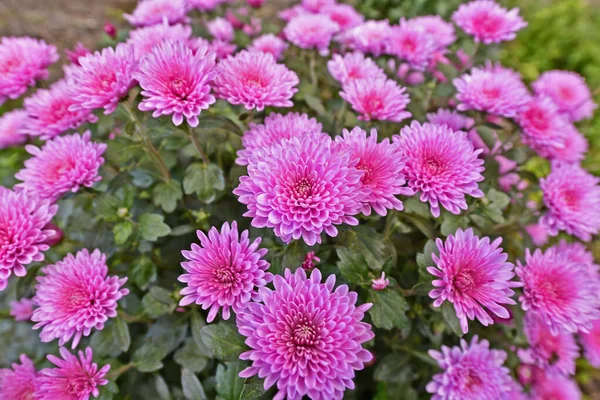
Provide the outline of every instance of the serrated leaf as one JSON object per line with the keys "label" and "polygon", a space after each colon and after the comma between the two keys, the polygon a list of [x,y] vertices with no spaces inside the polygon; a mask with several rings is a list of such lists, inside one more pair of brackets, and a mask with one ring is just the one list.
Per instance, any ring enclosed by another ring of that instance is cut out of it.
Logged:
{"label": "serrated leaf", "polygon": [[157,286],[153,286],[148,293],[146,293],[142,299],[142,302],[144,314],[151,318],[157,318],[167,313],[171,313],[176,307],[176,303],[173,298],[170,297],[170,292],[163,288]]}
{"label": "serrated leaf", "polygon": [[122,245],[126,243],[128,239],[131,235],[133,231],[133,224],[129,221],[123,221],[114,226],[113,231],[115,242],[118,245]]}
{"label": "serrated leaf", "polygon": [[450,303],[446,301],[441,305],[442,315],[444,320],[452,332],[460,337],[464,336],[460,325],[460,321],[457,317],[454,307]]}
{"label": "serrated leaf", "polygon": [[380,233],[369,227],[363,226],[359,226],[349,231],[345,234],[345,246],[352,251],[363,255],[368,267],[372,270],[376,271],[380,271],[385,263],[391,258],[394,264],[396,261],[396,251],[394,245]]}
{"label": "serrated leaf", "polygon": [[156,241],[160,237],[168,235],[171,231],[169,226],[163,222],[165,218],[159,214],[142,214],[139,220],[139,227],[141,236],[146,240],[151,241]]}
{"label": "serrated leaf", "polygon": [[122,319],[117,317],[114,321],[113,336],[116,342],[120,348],[123,352],[127,352],[131,343],[131,339],[128,324]]}
{"label": "serrated leaf", "polygon": [[203,343],[205,343],[208,348],[212,350],[214,357],[223,361],[234,361],[238,360],[240,354],[247,349],[244,343],[244,339],[238,332],[235,325],[222,322],[215,324],[207,325],[200,330],[200,335]]}
{"label": "serrated leaf", "polygon": [[373,322],[376,327],[389,330],[395,327],[401,329],[408,327],[409,323],[408,317],[405,314],[409,307],[409,306],[405,299],[397,292],[390,290],[377,291],[371,290],[370,292],[370,298],[373,305],[369,311],[371,315]]}
{"label": "serrated leaf", "polygon": [[490,206],[498,209],[502,210],[507,207],[510,202],[510,197],[505,193],[492,188],[487,194],[487,198],[492,202]]}
{"label": "serrated leaf", "polygon": [[196,163],[189,166],[186,170],[183,185],[185,193],[189,195],[195,193],[200,200],[206,203],[210,203],[214,201],[218,191],[224,190],[225,186],[225,181],[222,169],[217,165],[213,163],[210,164]]}
{"label": "serrated leaf", "polygon": [[167,182],[162,182],[155,186],[153,193],[153,204],[162,208],[165,212],[170,213],[176,209],[178,201],[183,198],[183,192],[181,188],[181,184],[176,180],[172,179]]}
{"label": "serrated leaf", "polygon": [[206,400],[207,398],[202,385],[194,373],[187,369],[182,369],[181,379],[182,387],[184,394],[185,398],[189,400]]}
{"label": "serrated leaf", "polygon": [[352,251],[343,247],[338,247],[336,251],[339,258],[337,266],[344,277],[352,284],[362,284],[368,281],[368,276],[369,270],[365,259],[363,255]]}
{"label": "serrated leaf", "polygon": [[216,378],[216,388],[219,399],[228,400],[238,400],[242,392],[244,384],[244,379],[238,376],[241,371],[245,368],[245,364],[240,361],[235,362],[229,362],[224,364],[226,365],[221,364],[217,367]]}

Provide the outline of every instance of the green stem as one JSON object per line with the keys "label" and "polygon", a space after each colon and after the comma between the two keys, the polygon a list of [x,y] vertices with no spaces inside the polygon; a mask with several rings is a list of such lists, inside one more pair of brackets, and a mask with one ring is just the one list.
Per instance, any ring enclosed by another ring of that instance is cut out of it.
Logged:
{"label": "green stem", "polygon": [[312,86],[316,88],[317,86],[317,79],[315,71],[315,56],[314,52],[311,51],[309,57],[309,67],[310,75]]}
{"label": "green stem", "polygon": [[117,369],[109,372],[106,377],[110,380],[115,380],[121,375],[136,366],[132,362],[128,364],[124,365]]}
{"label": "green stem", "polygon": [[209,164],[210,162],[209,158],[205,152],[202,147],[190,126],[188,126],[188,132],[191,141],[205,164]]}

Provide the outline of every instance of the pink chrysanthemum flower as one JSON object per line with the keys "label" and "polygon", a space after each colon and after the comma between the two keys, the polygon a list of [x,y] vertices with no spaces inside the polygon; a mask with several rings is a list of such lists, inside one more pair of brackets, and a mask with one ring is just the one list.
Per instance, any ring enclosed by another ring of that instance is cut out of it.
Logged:
{"label": "pink chrysanthemum flower", "polygon": [[600,300],[597,295],[598,279],[596,271],[592,271],[589,266],[579,262],[575,262],[554,248],[550,248],[544,252],[539,249],[532,253],[528,249],[525,254],[525,266],[519,262],[516,271],[524,285],[523,293],[519,298],[523,310],[536,312],[555,334],[563,330],[571,332],[583,331],[587,332],[592,325],[592,321],[600,316]]}
{"label": "pink chrysanthemum flower", "polygon": [[410,21],[413,25],[421,29],[428,34],[431,35],[438,51],[444,49],[456,41],[456,36],[454,26],[437,15],[427,15],[413,18]]}
{"label": "pink chrysanthemum flower", "polygon": [[77,66],[79,66],[79,62],[78,60],[79,58],[87,55],[92,53],[90,49],[89,49],[84,45],[80,42],[78,42],[76,46],[73,50],[65,50],[67,57],[71,63]]}
{"label": "pink chrysanthemum flower", "polygon": [[432,124],[441,125],[447,125],[451,129],[455,131],[462,130],[468,130],[474,125],[475,121],[465,115],[455,111],[447,109],[440,108],[434,113],[426,113],[427,120]]}
{"label": "pink chrysanthemum flower", "polygon": [[469,344],[461,338],[460,347],[456,346],[452,348],[442,345],[441,351],[429,350],[429,354],[445,372],[433,376],[433,380],[426,386],[427,392],[432,393],[431,400],[491,400],[504,399],[503,395],[514,390],[514,382],[510,375],[509,369],[503,366],[507,356],[506,351],[490,349],[489,343],[486,339],[480,340],[476,334]]}
{"label": "pink chrysanthemum flower", "polygon": [[336,237],[339,230],[334,226],[344,223],[357,226],[358,220],[353,216],[360,211],[365,194],[360,180],[364,172],[355,168],[358,161],[351,158],[350,150],[342,148],[334,143],[327,134],[311,132],[299,137],[294,137],[280,141],[261,151],[254,153],[252,162],[248,164],[248,176],[241,176],[239,186],[232,192],[238,196],[241,203],[248,205],[248,211],[243,215],[252,218],[253,227],[273,227],[275,234],[287,243],[302,238],[310,246],[321,242],[321,234],[324,230],[329,236]]}
{"label": "pink chrysanthemum flower", "polygon": [[571,243],[567,242],[563,239],[555,247],[557,252],[564,255],[566,257],[572,262],[588,265],[591,271],[600,271],[600,266],[594,263],[594,257],[592,253],[587,250],[586,246],[581,243],[577,242],[573,242]]}
{"label": "pink chrysanthemum flower", "polygon": [[448,127],[426,123],[422,125],[415,121],[409,126],[405,126],[401,131],[401,135],[393,138],[394,142],[399,142],[399,150],[406,158],[405,174],[410,188],[419,193],[421,202],[429,202],[431,213],[437,218],[440,214],[440,206],[454,214],[458,214],[463,210],[467,209],[465,194],[477,198],[485,196],[478,186],[478,182],[483,181],[484,162],[478,156],[482,150],[475,150],[464,131],[455,131]]}
{"label": "pink chrysanthemum flower", "polygon": [[301,265],[301,269],[302,268],[306,270],[311,270],[315,268],[316,263],[321,261],[321,259],[315,255],[314,251],[309,251],[306,255],[304,260]]}
{"label": "pink chrysanthemum flower", "polygon": [[302,15],[295,17],[289,21],[283,31],[287,40],[298,47],[305,49],[309,49],[316,48],[322,56],[329,54],[329,45],[332,38],[340,29],[339,25],[331,20],[327,15],[310,15]]}
{"label": "pink chrysanthemum flower", "polygon": [[515,8],[510,11],[502,7],[493,0],[476,0],[469,3],[460,5],[457,11],[454,12],[452,19],[463,31],[472,36],[476,42],[482,42],[485,44],[498,43],[502,41],[509,41],[516,38],[516,32],[526,27],[527,23],[519,15],[519,9]]}
{"label": "pink chrysanthemum flower", "polygon": [[553,147],[548,147],[544,153],[550,160],[572,164],[581,162],[585,157],[588,147],[588,143],[585,137],[571,124],[567,124],[565,127],[565,136],[562,141],[560,146]]}
{"label": "pink chrysanthemum flower", "polygon": [[377,144],[377,129],[372,129],[369,136],[360,127],[356,127],[351,131],[343,130],[343,137],[336,137],[336,142],[352,150],[351,158],[358,159],[357,169],[364,171],[361,181],[363,187],[367,189],[369,193],[363,200],[362,213],[369,216],[372,209],[381,216],[387,215],[387,209],[403,210],[403,203],[395,196],[400,195],[411,196],[414,190],[405,187],[406,182],[404,174],[405,160],[398,150],[396,145],[391,143],[388,138]]}
{"label": "pink chrysanthemum flower", "polygon": [[162,23],[164,19],[170,24],[187,23],[191,20],[186,16],[187,13],[186,0],[145,0],[139,2],[132,14],[123,14],[124,18],[131,24],[137,27],[150,26]]}
{"label": "pink chrysanthemum flower", "polygon": [[106,385],[108,381],[105,377],[110,368],[110,363],[99,369],[97,364],[93,362],[93,354],[92,349],[88,347],[83,351],[78,351],[78,357],[72,354],[62,346],[59,350],[61,359],[53,355],[46,356],[50,362],[56,366],[55,368],[45,368],[40,371],[38,381],[38,389],[35,396],[36,399],[47,400],[89,400],[90,396],[99,397],[99,387]]}
{"label": "pink chrysanthemum flower", "polygon": [[386,272],[382,272],[380,278],[374,279],[372,279],[372,284],[371,286],[373,290],[377,290],[378,291],[383,290],[388,287],[390,283],[389,279],[386,278],[385,273]]}
{"label": "pink chrysanthemum flower", "polygon": [[2,114],[0,117],[0,149],[17,146],[21,145],[26,142],[28,137],[24,133],[23,129],[26,125],[28,117],[27,111],[18,109]]}
{"label": "pink chrysanthemum flower", "polygon": [[581,393],[576,382],[561,374],[541,374],[540,379],[536,379],[531,389],[530,400],[580,400],[582,397]]}
{"label": "pink chrysanthemum flower", "polygon": [[239,332],[247,337],[246,343],[252,349],[239,355],[242,360],[251,360],[252,365],[241,372],[240,377],[246,378],[256,375],[264,379],[265,390],[276,384],[278,391],[273,400],[299,400],[306,395],[314,400],[325,400],[342,399],[345,388],[354,389],[353,379],[355,371],[364,369],[364,364],[372,359],[372,354],[361,345],[372,339],[374,335],[369,324],[362,322],[365,313],[371,306],[370,302],[356,307],[357,293],[349,291],[348,286],[342,285],[335,289],[335,275],[330,275],[323,284],[320,270],[314,269],[308,279],[303,268],[298,268],[294,274],[286,269],[284,276],[276,275],[274,281],[274,290],[262,287],[258,293],[260,303],[251,303],[243,314],[238,315],[237,323]]}
{"label": "pink chrysanthemum flower", "polygon": [[129,38],[127,42],[133,49],[136,59],[140,60],[144,56],[150,53],[154,46],[168,40],[174,42],[187,42],[191,36],[192,30],[190,26],[178,24],[174,25],[169,25],[166,20],[163,23],[152,26],[140,28],[130,31]]}
{"label": "pink chrysanthemum flower", "polygon": [[226,0],[186,0],[187,4],[190,8],[194,8],[199,10],[202,11],[211,11],[218,7],[220,5],[228,1]]}
{"label": "pink chrysanthemum flower", "polygon": [[559,231],[564,231],[579,238],[584,241],[590,241],[592,236],[598,234],[600,227],[600,210],[598,206],[600,202],[600,179],[592,175],[576,164],[557,164],[552,166],[552,171],[547,177],[540,180],[540,187],[543,193],[544,204],[547,208],[547,213],[540,218],[540,223],[547,228],[551,235],[556,236]]}
{"label": "pink chrysanthemum flower", "polygon": [[231,55],[233,55],[237,48],[237,46],[233,43],[228,42],[217,39],[214,39],[210,44],[209,51],[214,52],[218,61],[223,60],[227,58]]}
{"label": "pink chrysanthemum flower", "polygon": [[365,53],[370,53],[377,57],[384,53],[387,48],[389,39],[392,33],[392,29],[387,20],[378,21],[370,20],[344,32],[337,36],[336,40],[346,45],[352,49],[358,50]]}
{"label": "pink chrysanthemum flower", "polygon": [[37,197],[30,197],[22,192],[15,192],[0,186],[0,291],[6,288],[8,278],[14,273],[18,278],[26,275],[25,266],[35,261],[40,261],[44,260],[43,252],[50,248],[44,241],[55,232],[45,228],[57,211],[59,207]]}
{"label": "pink chrysanthemum flower", "polygon": [[180,263],[187,273],[177,278],[188,286],[181,291],[182,298],[179,305],[184,306],[194,303],[201,305],[204,310],[210,309],[207,320],[212,323],[221,307],[223,319],[229,320],[231,308],[235,313],[240,313],[250,302],[256,290],[264,286],[272,280],[272,274],[266,272],[270,265],[264,258],[268,249],[259,248],[260,238],[250,242],[248,229],[238,233],[237,222],[234,221],[230,226],[226,221],[223,225],[220,232],[215,227],[211,228],[207,237],[202,231],[198,230],[197,235],[200,240],[200,245],[192,244],[191,251],[182,251],[183,256],[189,261]]}
{"label": "pink chrysanthemum flower", "polygon": [[289,139],[293,137],[301,137],[306,134],[313,132],[319,133],[322,132],[322,125],[314,118],[309,118],[307,114],[291,113],[284,115],[276,113],[272,113],[266,117],[263,124],[250,123],[249,128],[241,138],[244,148],[237,152],[237,156],[236,163],[240,165],[248,165],[252,155],[255,152],[268,147],[272,144],[280,141],[283,139]]}
{"label": "pink chrysanthemum flower", "polygon": [[333,4],[323,7],[320,11],[320,13],[326,15],[334,22],[339,26],[342,31],[352,28],[361,24],[364,20],[364,16],[355,10],[351,5],[345,4]]}
{"label": "pink chrysanthemum flower", "polygon": [[349,81],[359,79],[383,79],[387,78],[385,73],[371,58],[365,57],[363,53],[356,51],[358,52],[348,53],[343,56],[338,54],[334,54],[331,60],[327,64],[328,70],[332,77],[343,85],[347,84]]}
{"label": "pink chrysanthemum flower", "polygon": [[598,320],[593,321],[592,326],[588,333],[580,333],[579,337],[584,350],[584,354],[589,363],[595,368],[600,368],[600,319],[596,319]]}
{"label": "pink chrysanthemum flower", "polygon": [[525,227],[525,230],[531,238],[534,245],[538,246],[542,246],[548,242],[548,238],[549,236],[548,232],[542,225],[538,223],[539,224],[532,224]]}
{"label": "pink chrysanthemum flower", "polygon": [[217,73],[216,67],[215,54],[211,52],[198,51],[194,53],[185,43],[165,41],[155,46],[150,54],[143,58],[139,66],[139,70],[133,74],[134,78],[139,81],[144,99],[139,105],[139,109],[143,111],[153,111],[153,117],[157,118],[163,115],[172,115],[172,121],[177,126],[181,125],[185,117],[190,126],[195,127],[199,125],[198,115],[216,101],[215,97],[211,94],[211,84]]}
{"label": "pink chrysanthemum flower", "polygon": [[530,97],[529,93],[526,87],[523,83],[519,75],[512,70],[489,64],[484,68],[473,68],[470,73],[465,74],[458,78],[454,79],[453,83],[458,92],[457,99],[460,103],[456,108],[461,111],[473,110],[482,111],[505,117],[514,117],[524,108]]}
{"label": "pink chrysanthemum flower", "polygon": [[419,26],[411,21],[407,21],[402,19],[399,26],[392,27],[392,32],[388,41],[388,45],[387,52],[410,64],[413,69],[420,70],[424,70],[429,65],[435,54],[438,48],[432,36]]}
{"label": "pink chrysanthemum flower", "polygon": [[513,287],[519,287],[519,283],[511,280],[514,276],[514,264],[507,262],[508,256],[500,246],[502,237],[490,242],[489,237],[480,238],[474,235],[472,229],[465,230],[458,229],[454,235],[449,235],[444,243],[438,238],[436,244],[440,255],[431,254],[436,267],[430,266],[426,270],[437,278],[432,283],[435,288],[428,295],[435,300],[434,307],[440,307],[446,300],[453,304],[463,332],[468,333],[468,321],[476,318],[482,325],[487,326],[494,323],[490,313],[506,320],[510,316],[505,304],[513,305],[517,303],[510,297],[514,295]]}
{"label": "pink chrysanthemum flower", "polygon": [[100,180],[99,169],[104,162],[103,154],[107,146],[103,143],[90,142],[91,133],[87,131],[82,135],[76,134],[57,137],[45,143],[41,149],[30,144],[25,148],[33,157],[25,161],[25,168],[15,174],[15,178],[24,182],[14,186],[30,195],[55,202],[68,192],[77,192],[81,186],[90,187],[96,182]]}
{"label": "pink chrysanthemum flower", "polygon": [[575,122],[592,117],[594,111],[597,107],[593,100],[589,89],[585,82],[583,77],[576,73],[569,71],[554,70],[543,73],[532,85],[533,89],[536,94],[541,94],[549,96],[556,104],[561,112],[566,114],[571,121]]}
{"label": "pink chrysanthemum flower", "polygon": [[28,118],[23,128],[23,132],[32,136],[39,136],[43,140],[51,139],[67,131],[75,129],[86,123],[93,123],[97,121],[97,117],[92,114],[91,110],[87,109],[79,109],[75,111],[70,111],[69,107],[76,103],[73,98],[74,91],[78,90],[73,84],[64,80],[60,80],[51,86],[50,89],[39,89],[31,96],[25,99],[24,103],[24,107],[28,114]]}
{"label": "pink chrysanthemum flower", "polygon": [[276,60],[280,60],[282,57],[284,52],[288,47],[287,43],[282,39],[272,34],[265,34],[253,40],[252,44],[247,48],[251,51],[259,51],[265,53],[271,53]]}
{"label": "pink chrysanthemum flower", "polygon": [[219,17],[212,20],[207,23],[207,29],[210,34],[213,38],[228,42],[234,41],[235,34],[234,27],[226,18]]}
{"label": "pink chrysanthemum flower", "polygon": [[306,10],[312,13],[318,13],[325,7],[335,4],[335,0],[302,0],[301,2],[301,6]]}
{"label": "pink chrysanthemum flower", "polygon": [[16,321],[26,321],[30,320],[33,313],[35,302],[27,298],[23,298],[17,301],[10,301],[10,315],[14,317]]}
{"label": "pink chrysanthemum flower", "polygon": [[111,114],[115,110],[120,99],[125,96],[135,84],[132,74],[138,66],[133,49],[129,45],[121,43],[117,45],[116,50],[110,47],[105,48],[100,52],[93,53],[79,59],[80,67],[74,68],[71,73],[71,77],[75,82],[77,89],[74,93],[74,104],[69,107],[69,111],[76,111],[82,109],[94,110],[103,107],[105,110],[104,114]]}
{"label": "pink chrysanthemum flower", "polygon": [[49,342],[58,338],[60,347],[72,339],[72,348],[76,347],[83,336],[89,336],[93,329],[102,330],[106,321],[116,316],[117,301],[129,293],[129,289],[121,288],[128,279],[115,276],[107,277],[108,271],[106,263],[106,256],[96,249],[90,254],[87,249],[83,249],[74,256],[70,253],[62,260],[41,269],[45,276],[38,276],[34,300],[39,307],[34,310],[32,321],[37,322],[33,329],[42,328],[40,336],[42,342]]}
{"label": "pink chrysanthemum flower", "polygon": [[33,362],[25,355],[23,354],[19,357],[21,364],[14,363],[11,365],[12,369],[4,369],[0,370],[0,400],[32,400],[38,387],[38,374]]}
{"label": "pink chrysanthemum flower", "polygon": [[387,120],[395,122],[400,122],[413,114],[405,110],[410,100],[405,88],[398,85],[394,80],[382,78],[375,79],[358,79],[349,81],[343,86],[343,90],[339,93],[341,97],[351,105],[354,111],[360,114],[357,119],[368,121],[375,120]]}
{"label": "pink chrysanthemum flower", "polygon": [[219,73],[215,79],[214,87],[217,97],[224,99],[233,105],[242,104],[248,110],[255,109],[261,112],[266,106],[283,107],[290,107],[294,105],[290,99],[297,91],[299,80],[297,75],[282,64],[277,64],[274,58],[271,54],[256,52],[250,52],[245,50],[224,60],[219,65]]}
{"label": "pink chrysanthemum flower", "polygon": [[36,80],[44,79],[48,78],[48,67],[59,59],[55,46],[49,45],[42,40],[38,40],[28,37],[3,37],[0,42],[0,105],[8,98],[16,99],[26,92],[27,88],[35,85]]}

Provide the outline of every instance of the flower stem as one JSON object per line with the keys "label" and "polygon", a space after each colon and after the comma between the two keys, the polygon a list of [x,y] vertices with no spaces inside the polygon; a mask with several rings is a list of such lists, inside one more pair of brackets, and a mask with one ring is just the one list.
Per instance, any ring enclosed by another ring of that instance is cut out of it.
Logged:
{"label": "flower stem", "polygon": [[111,371],[107,374],[107,378],[111,380],[115,380],[121,375],[136,366],[132,363],[128,363],[130,364],[126,364],[115,370]]}
{"label": "flower stem", "polygon": [[188,132],[191,141],[198,152],[204,163],[209,165],[210,161],[207,155],[199,142],[196,137],[193,131],[191,126],[188,125]]}

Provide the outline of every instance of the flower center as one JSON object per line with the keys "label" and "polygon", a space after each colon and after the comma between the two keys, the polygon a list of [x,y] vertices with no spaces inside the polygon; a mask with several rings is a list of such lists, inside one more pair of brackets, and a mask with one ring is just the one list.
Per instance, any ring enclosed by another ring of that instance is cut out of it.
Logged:
{"label": "flower center", "polygon": [[416,42],[414,38],[405,38],[402,43],[402,47],[404,51],[408,53],[412,53],[416,51],[417,46]]}
{"label": "flower center", "polygon": [[463,292],[467,292],[472,289],[475,285],[475,279],[473,275],[471,270],[467,269],[465,270],[461,270],[455,278],[454,281],[454,285],[458,291]]}
{"label": "flower center", "polygon": [[466,388],[471,389],[474,387],[480,386],[483,383],[482,380],[476,371],[472,369],[468,369],[465,374],[464,379],[464,384]]}
{"label": "flower center", "polygon": [[435,175],[439,174],[443,171],[444,167],[444,165],[439,159],[435,158],[429,158],[425,160],[424,165],[426,171],[433,175]]}
{"label": "flower center", "polygon": [[500,97],[501,92],[499,88],[500,87],[494,86],[490,87],[486,86],[482,88],[482,93],[486,98],[491,99],[496,99]]}
{"label": "flower center", "polygon": [[309,321],[303,319],[299,324],[294,327],[292,335],[295,346],[306,347],[312,347],[316,342],[318,338],[317,328]]}
{"label": "flower center", "polygon": [[473,18],[473,24],[476,28],[478,30],[483,33],[489,34],[493,34],[497,32],[501,24],[499,18],[486,12],[481,12]]}
{"label": "flower center", "polygon": [[372,177],[372,170],[367,165],[363,164],[359,164],[356,168],[365,172],[361,178],[361,183],[365,184],[369,183]]}
{"label": "flower center", "polygon": [[237,283],[237,278],[235,273],[231,271],[228,267],[222,267],[222,268],[215,270],[214,275],[218,282],[219,282],[225,286],[230,287]]}
{"label": "flower center", "polygon": [[560,96],[563,100],[570,101],[574,99],[574,92],[570,87],[566,86],[560,86],[559,89],[559,94]]}
{"label": "flower center", "polygon": [[10,59],[4,61],[4,63],[0,64],[0,72],[2,73],[6,73],[10,72],[15,69],[21,64],[20,59],[16,58],[8,58]]}
{"label": "flower center", "polygon": [[575,209],[578,207],[578,203],[579,197],[574,191],[570,190],[565,190],[563,193],[563,199],[567,207],[572,208],[570,209]]}
{"label": "flower center", "polygon": [[301,197],[306,197],[310,195],[312,191],[312,185],[310,181],[305,178],[303,178],[297,183],[295,187],[295,194]]}
{"label": "flower center", "polygon": [[533,125],[536,129],[541,130],[545,130],[549,128],[549,122],[546,113],[541,109],[537,107],[529,108],[526,113],[526,117],[529,121],[531,125]]}
{"label": "flower center", "polygon": [[183,99],[185,99],[187,95],[187,84],[186,80],[180,77],[178,77],[171,80],[171,87],[174,94]]}

